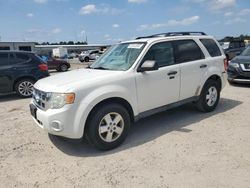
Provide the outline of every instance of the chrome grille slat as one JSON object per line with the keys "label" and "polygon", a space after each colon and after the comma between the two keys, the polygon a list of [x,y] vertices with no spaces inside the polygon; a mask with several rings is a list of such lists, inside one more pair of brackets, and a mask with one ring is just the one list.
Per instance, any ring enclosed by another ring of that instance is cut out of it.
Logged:
{"label": "chrome grille slat", "polygon": [[32,97],[35,105],[39,108],[43,110],[46,110],[48,107],[48,101],[47,92],[42,91],[35,88],[34,88],[33,92],[33,96]]}

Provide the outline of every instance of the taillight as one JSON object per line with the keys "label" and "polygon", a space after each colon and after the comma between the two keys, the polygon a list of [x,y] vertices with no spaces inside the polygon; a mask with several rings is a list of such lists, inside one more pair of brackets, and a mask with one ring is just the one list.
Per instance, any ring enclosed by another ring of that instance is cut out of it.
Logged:
{"label": "taillight", "polygon": [[39,67],[40,70],[43,71],[48,71],[48,66],[45,64],[40,64]]}
{"label": "taillight", "polygon": [[226,57],[224,60],[224,66],[225,72],[228,68],[228,59]]}

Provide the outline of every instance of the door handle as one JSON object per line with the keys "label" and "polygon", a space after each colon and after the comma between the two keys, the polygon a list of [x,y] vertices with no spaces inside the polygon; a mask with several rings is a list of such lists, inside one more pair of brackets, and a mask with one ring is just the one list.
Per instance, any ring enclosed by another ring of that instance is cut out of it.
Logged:
{"label": "door handle", "polygon": [[168,76],[174,75],[177,74],[177,71],[170,71],[168,74]]}
{"label": "door handle", "polygon": [[206,64],[202,64],[201,66],[200,64],[200,68],[206,68],[208,66]]}

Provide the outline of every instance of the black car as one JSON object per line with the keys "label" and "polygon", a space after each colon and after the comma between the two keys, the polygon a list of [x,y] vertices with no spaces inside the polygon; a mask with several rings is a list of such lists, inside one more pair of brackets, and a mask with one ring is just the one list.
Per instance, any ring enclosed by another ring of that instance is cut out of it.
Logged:
{"label": "black car", "polygon": [[237,56],[230,61],[229,64],[227,72],[228,74],[228,79],[229,83],[250,83],[250,46],[249,46],[238,56]]}
{"label": "black car", "polygon": [[31,52],[13,51],[0,51],[0,93],[9,93],[15,91],[19,96],[24,97],[31,97],[33,90],[33,84],[39,79],[49,76],[47,64],[39,57],[35,54]]}
{"label": "black car", "polygon": [[241,53],[245,48],[245,44],[244,40],[235,40],[230,42],[229,42],[227,47],[225,48],[224,49],[225,54],[228,60],[234,59],[233,58]]}

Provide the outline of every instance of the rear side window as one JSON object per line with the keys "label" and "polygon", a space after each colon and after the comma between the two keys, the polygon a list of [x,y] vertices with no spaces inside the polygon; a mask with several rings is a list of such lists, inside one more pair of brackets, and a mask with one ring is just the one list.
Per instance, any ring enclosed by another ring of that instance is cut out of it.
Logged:
{"label": "rear side window", "polygon": [[215,42],[214,40],[210,39],[200,39],[201,42],[205,47],[209,53],[211,57],[221,56],[222,55],[220,50],[218,46]]}
{"label": "rear side window", "polygon": [[162,67],[174,64],[175,63],[174,58],[174,52],[173,47],[171,42],[163,42],[155,44],[148,50],[148,51],[143,60],[143,62],[147,60],[152,60],[156,61],[159,67]]}
{"label": "rear side window", "polygon": [[16,53],[16,59],[17,63],[27,63],[31,61],[31,57],[29,55],[20,53]]}
{"label": "rear side window", "polygon": [[9,64],[8,59],[8,53],[0,53],[0,66],[7,65]]}
{"label": "rear side window", "polygon": [[196,43],[195,41],[191,40],[177,40],[179,41],[174,41],[175,53],[176,63],[183,63],[187,62],[192,61],[203,59],[204,59],[204,55],[200,48]]}

